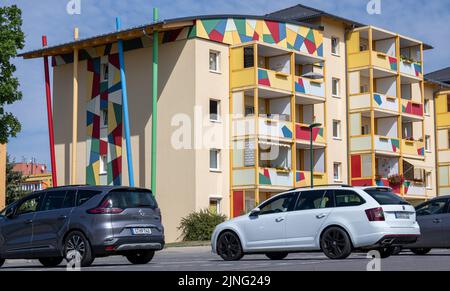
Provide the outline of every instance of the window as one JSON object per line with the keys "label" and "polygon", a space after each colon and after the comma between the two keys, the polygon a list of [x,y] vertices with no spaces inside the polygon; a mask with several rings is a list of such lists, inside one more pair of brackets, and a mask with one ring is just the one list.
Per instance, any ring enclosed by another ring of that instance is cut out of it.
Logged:
{"label": "window", "polygon": [[254,67],[254,51],[253,47],[245,47],[244,50],[244,68],[249,68]]}
{"label": "window", "polygon": [[335,199],[336,207],[346,207],[359,206],[365,203],[365,202],[356,192],[347,190],[335,190]]}
{"label": "window", "polygon": [[104,128],[108,127],[108,110],[106,109],[102,109],[101,112],[101,127]]}
{"label": "window", "polygon": [[361,134],[364,135],[369,135],[370,133],[370,129],[369,125],[363,125],[361,128]]}
{"label": "window", "polygon": [[427,135],[426,134],[425,141],[425,149],[427,152],[431,152],[431,136]]}
{"label": "window", "polygon": [[334,167],[333,165],[334,171],[334,181],[336,182],[340,182],[342,181],[341,172],[342,164],[340,163],[334,163]]}
{"label": "window", "polygon": [[263,205],[262,206],[260,210],[260,215],[265,215],[277,213],[282,213],[287,212],[291,210],[293,206],[295,194],[287,194],[273,199]]}
{"label": "window", "polygon": [[447,203],[447,200],[443,199],[441,200],[436,200],[425,203],[417,207],[416,210],[417,216],[422,216],[435,215],[444,214],[446,210],[445,207]]}
{"label": "window", "polygon": [[104,81],[108,81],[109,79],[109,64],[102,64],[101,75],[101,79],[102,83]]}
{"label": "window", "polygon": [[74,190],[70,190],[66,193],[63,205],[63,208],[70,208],[75,207],[76,203],[76,191]]}
{"label": "window", "polygon": [[220,101],[216,100],[210,99],[209,105],[210,109],[210,113],[209,117],[211,121],[216,121],[214,122],[220,121]]}
{"label": "window", "polygon": [[220,158],[220,150],[216,149],[211,149],[210,152],[210,170],[215,171],[221,170],[220,169],[220,162],[219,164]]}
{"label": "window", "polygon": [[102,193],[101,191],[82,190],[79,190],[77,194],[77,199],[76,204],[77,206],[81,206],[82,205],[88,201],[93,197]]}
{"label": "window", "polygon": [[335,37],[332,37],[331,40],[331,51],[333,55],[339,55],[339,38]]}
{"label": "window", "polygon": [[51,191],[46,194],[43,202],[42,211],[48,211],[60,209],[63,207],[66,194],[66,191]]}
{"label": "window", "polygon": [[40,207],[41,195],[37,195],[39,196],[35,196],[24,201],[19,205],[16,211],[16,216],[21,215],[38,211]]}
{"label": "window", "polygon": [[367,193],[373,198],[381,205],[409,205],[409,203],[404,200],[399,196],[386,189],[369,189],[364,191]]}
{"label": "window", "polygon": [[432,184],[432,173],[430,172],[426,172],[426,180],[425,178],[426,187],[428,190],[432,190],[433,189]]}
{"label": "window", "polygon": [[153,209],[157,208],[157,204],[150,191],[133,191],[120,190],[116,191],[111,191],[107,198],[109,202],[108,207],[111,208],[118,208],[122,209],[133,208],[149,208]]}
{"label": "window", "polygon": [[318,190],[316,191],[309,191],[301,192],[295,210],[297,211],[312,210],[317,209],[330,208],[334,207],[334,201],[332,191]]}
{"label": "window", "polygon": [[341,121],[337,120],[333,120],[333,138],[336,139],[340,139],[341,137]]}
{"label": "window", "polygon": [[424,112],[426,115],[430,115],[430,101],[429,99],[425,99],[424,104]]}
{"label": "window", "polygon": [[214,214],[220,214],[220,205],[221,199],[219,198],[210,198],[209,203],[209,211]]}
{"label": "window", "polygon": [[107,173],[107,155],[101,155],[100,158],[100,168],[99,172],[101,172],[98,174],[102,175],[106,175]]}
{"label": "window", "polygon": [[210,51],[209,56],[209,67],[210,71],[215,72],[220,72],[220,53],[216,51]]}
{"label": "window", "polygon": [[340,80],[335,78],[333,78],[332,81],[332,96],[337,97],[341,96],[340,95]]}

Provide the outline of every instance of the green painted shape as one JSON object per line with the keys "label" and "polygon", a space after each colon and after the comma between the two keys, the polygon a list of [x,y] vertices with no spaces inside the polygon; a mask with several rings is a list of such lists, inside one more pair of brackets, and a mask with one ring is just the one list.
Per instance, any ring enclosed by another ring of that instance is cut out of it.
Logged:
{"label": "green painted shape", "polygon": [[308,33],[306,38],[312,42],[315,43],[315,39],[313,30],[311,28]]}
{"label": "green painted shape", "polygon": [[206,20],[202,20],[202,23],[207,33],[210,34],[217,25],[221,20],[219,19],[210,19]]}
{"label": "green painted shape", "polygon": [[108,185],[112,185],[113,183],[113,174],[112,163],[107,163],[107,183]]}
{"label": "green painted shape", "polygon": [[122,112],[122,105],[120,104],[113,103],[113,107],[116,121],[116,125],[117,123],[118,125],[122,123],[122,117],[123,119]]}
{"label": "green painted shape", "polygon": [[391,141],[393,146],[394,146],[399,149],[400,147],[400,141],[397,139],[392,139]]}
{"label": "green painted shape", "polygon": [[96,185],[95,178],[94,170],[92,165],[89,165],[86,169],[86,181],[87,185]]}
{"label": "green painted shape", "polygon": [[319,132],[319,136],[322,137],[324,136],[324,128],[320,128]]}
{"label": "green painted shape", "polygon": [[100,140],[98,139],[92,139],[91,142],[91,152],[98,153],[99,155],[100,151]]}
{"label": "green painted shape", "polygon": [[402,105],[402,111],[403,113],[406,112],[406,107]]}
{"label": "green painted shape", "polygon": [[100,85],[100,93],[104,93],[104,92],[108,91],[108,81],[103,81],[105,82],[101,82]]}
{"label": "green painted shape", "polygon": [[188,34],[188,39],[191,39],[197,37],[197,26],[195,25],[191,27]]}
{"label": "green painted shape", "polygon": [[260,172],[259,177],[259,183],[263,185],[271,185],[271,183],[270,178],[268,178],[262,174]]}
{"label": "green painted shape", "polygon": [[234,19],[235,25],[240,36],[241,35],[246,35],[246,20],[244,19]]}
{"label": "green painted shape", "polygon": [[266,34],[263,35],[263,40],[265,43],[274,44],[275,44],[275,41],[272,35]]}

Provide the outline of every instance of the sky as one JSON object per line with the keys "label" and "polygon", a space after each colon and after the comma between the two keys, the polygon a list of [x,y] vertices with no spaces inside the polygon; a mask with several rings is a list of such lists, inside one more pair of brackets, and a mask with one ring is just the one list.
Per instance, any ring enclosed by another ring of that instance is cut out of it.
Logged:
{"label": "sky", "polygon": [[[120,16],[124,28],[151,22],[153,6],[160,8],[160,20],[188,16],[214,14],[237,14],[260,15],[299,4],[310,6],[359,22],[379,27],[421,40],[435,48],[425,53],[425,71],[430,72],[450,65],[450,29],[448,29],[450,21],[450,0],[381,0],[381,15],[369,15],[366,9],[369,0],[249,0],[245,1],[239,0],[81,0],[81,15],[68,15],[66,8],[69,0],[0,0],[0,6],[16,4],[23,10],[23,29],[26,35],[25,51],[41,48],[41,35],[47,34],[49,46],[73,40],[73,27],[79,27],[80,39],[115,30],[115,17]],[[18,58],[13,61],[17,67],[16,75],[20,81],[23,100],[7,107],[6,110],[15,114],[22,123],[22,132],[8,144],[8,153],[17,161],[35,159],[39,162],[49,165],[49,148],[45,99],[43,59],[25,60]]]}

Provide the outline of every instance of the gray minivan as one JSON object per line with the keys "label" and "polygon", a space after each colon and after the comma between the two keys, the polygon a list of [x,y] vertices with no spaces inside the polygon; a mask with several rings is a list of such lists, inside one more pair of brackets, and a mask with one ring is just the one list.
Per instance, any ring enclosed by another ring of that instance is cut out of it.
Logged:
{"label": "gray minivan", "polygon": [[132,264],[145,264],[151,261],[155,252],[164,248],[164,231],[160,209],[150,190],[126,187],[104,186],[70,186],[50,189],[33,193],[5,208],[0,214],[0,266],[4,265],[5,259],[37,259],[46,267],[58,266],[64,259],[71,260],[77,257],[82,267],[90,266],[95,258],[114,255],[124,255]]}

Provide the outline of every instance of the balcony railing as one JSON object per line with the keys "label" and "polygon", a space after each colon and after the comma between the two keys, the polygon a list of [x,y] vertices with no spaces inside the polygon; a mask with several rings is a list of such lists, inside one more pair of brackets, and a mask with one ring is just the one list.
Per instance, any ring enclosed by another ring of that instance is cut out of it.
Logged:
{"label": "balcony railing", "polygon": [[406,60],[402,59],[400,62],[400,72],[404,74],[419,78],[423,77],[422,76],[422,66],[420,62],[415,62],[410,60]]}
{"label": "balcony railing", "polygon": [[297,94],[305,95],[313,97],[324,98],[325,98],[325,86],[323,80],[323,79],[318,80],[295,76],[295,90]]}
{"label": "balcony railing", "polygon": [[[298,141],[305,141],[310,142],[311,135],[311,131],[308,124],[301,124],[297,123],[296,126],[295,134],[297,142]],[[326,143],[325,128],[323,127],[317,127],[319,128],[314,128],[312,132],[313,136],[312,135],[314,144],[315,143],[324,144]]]}
{"label": "balcony railing", "polygon": [[402,99],[401,103],[402,105],[402,113],[411,115],[419,117],[423,117],[424,115],[424,105],[419,102],[415,102],[410,100]]}
{"label": "balcony railing", "polygon": [[231,77],[231,84],[232,88],[238,88],[245,87],[254,86],[256,82],[255,77],[255,69],[256,68],[252,67],[251,68],[247,68],[235,71],[233,71],[230,77]]}
{"label": "balcony railing", "polygon": [[439,150],[438,153],[438,159],[439,163],[450,163],[450,150]]}
{"label": "balcony railing", "polygon": [[394,73],[397,72],[398,66],[398,62],[396,57],[387,55],[387,54],[381,52],[373,51],[366,50],[361,52],[349,55],[348,63],[350,69],[357,68],[366,67],[370,65],[370,55],[372,58],[373,66],[390,71]]}
{"label": "balcony railing", "polygon": [[[292,122],[288,121],[274,120],[276,119],[258,118],[259,135],[260,137],[280,139],[287,139],[291,140],[293,136]],[[233,137],[241,137],[254,136],[256,132],[255,127],[255,117],[247,117],[245,118],[233,120]]]}
{"label": "balcony railing", "polygon": [[[373,150],[386,153],[395,154],[400,154],[400,141],[398,138],[386,137],[376,135],[374,138],[374,148]],[[355,152],[372,151],[372,139],[370,135],[363,135],[365,136],[353,137],[351,139],[351,151]]]}
{"label": "balcony railing", "polygon": [[[310,180],[311,175],[310,171],[297,171],[296,174],[296,182],[295,187],[303,187],[312,186],[309,184],[311,184]],[[314,180],[314,185],[323,185],[328,184],[327,180],[327,176],[326,173],[313,172],[313,176]]]}
{"label": "balcony railing", "polygon": [[288,91],[292,92],[292,75],[281,72],[277,72],[275,71],[258,68],[258,85],[264,86],[280,90]]}
{"label": "balcony railing", "polygon": [[405,140],[405,139],[401,142],[403,142],[403,154],[406,155],[418,157],[424,157],[425,153],[425,144],[423,141],[419,141]]}
{"label": "balcony railing", "polygon": [[268,168],[260,168],[259,171],[259,184],[261,185],[279,187],[293,187],[293,171],[291,170],[287,170]]}
{"label": "balcony railing", "polygon": [[403,187],[404,185],[404,191],[405,195],[414,196],[426,196],[426,189],[425,184],[424,182],[410,181],[405,181]]}
{"label": "balcony railing", "polygon": [[[378,93],[374,93],[373,98],[373,107],[379,109],[389,111],[398,114],[399,107],[398,98],[385,95]],[[354,95],[350,97],[350,110],[358,110],[369,109],[371,108],[371,104],[370,100],[371,96],[368,92],[367,94]]]}

